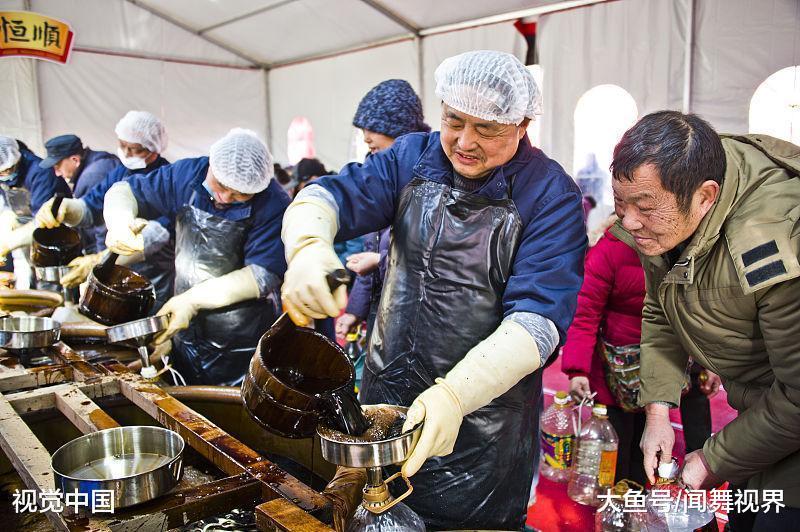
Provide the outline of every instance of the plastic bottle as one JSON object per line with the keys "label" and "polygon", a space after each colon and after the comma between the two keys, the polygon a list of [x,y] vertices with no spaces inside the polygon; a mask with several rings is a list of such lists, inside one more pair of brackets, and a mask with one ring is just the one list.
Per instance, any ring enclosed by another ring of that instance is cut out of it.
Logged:
{"label": "plastic bottle", "polygon": [[593,407],[591,420],[583,427],[578,441],[576,457],[570,475],[568,494],[571,499],[579,503],[591,506],[599,506],[601,502],[598,498],[598,494],[605,494],[614,484],[616,464],[618,449],[618,436],[607,418],[607,410],[605,405],[597,404]]}
{"label": "plastic bottle", "polygon": [[346,530],[351,532],[425,532],[426,528],[422,519],[412,510],[406,504],[399,503],[383,513],[372,513],[361,505],[356,511]]}
{"label": "plastic bottle", "polygon": [[[697,530],[711,531],[717,529],[714,513],[706,504],[702,505],[698,504],[690,506],[688,502],[688,495],[682,486],[677,483],[680,471],[677,461],[674,457],[671,462],[661,463],[659,465],[655,483],[650,487],[650,493],[646,499],[647,517],[649,523],[657,523],[664,528],[658,529],[673,532],[691,532]],[[658,497],[654,492],[658,491]]]}
{"label": "plastic bottle", "polygon": [[545,411],[541,419],[541,453],[542,457],[540,469],[542,475],[552,481],[566,483],[569,479],[569,471],[572,464],[575,441],[575,437],[573,421],[575,415],[568,394],[563,391],[558,391],[555,396],[553,404]]}

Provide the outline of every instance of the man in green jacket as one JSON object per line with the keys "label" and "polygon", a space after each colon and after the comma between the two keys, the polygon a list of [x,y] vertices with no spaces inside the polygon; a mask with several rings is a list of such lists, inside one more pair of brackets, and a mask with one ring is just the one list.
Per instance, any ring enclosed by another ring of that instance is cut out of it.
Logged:
{"label": "man in green jacket", "polygon": [[[615,149],[612,167],[615,208],[620,220],[612,232],[637,248],[645,271],[647,292],[643,314],[641,350],[641,400],[647,420],[642,442],[646,471],[652,479],[659,463],[670,462],[675,435],[669,421],[669,409],[679,404],[689,357],[721,376],[731,405],[740,415],[706,442],[703,449],[686,456],[681,479],[693,489],[709,489],[729,480],[733,488],[758,490],[758,512],[731,514],[731,530],[800,530],[800,216],[800,147],[766,136],[718,136],[708,123],[693,115],[664,111],[647,115],[627,131]],[[764,502],[782,497],[783,509]]]}

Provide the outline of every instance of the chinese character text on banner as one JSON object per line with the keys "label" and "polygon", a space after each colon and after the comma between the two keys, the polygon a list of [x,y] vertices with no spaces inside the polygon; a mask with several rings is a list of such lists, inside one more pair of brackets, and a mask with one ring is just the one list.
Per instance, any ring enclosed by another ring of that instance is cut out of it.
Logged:
{"label": "chinese character text on banner", "polygon": [[69,25],[64,22],[39,14],[31,12],[9,11],[0,11],[0,57],[17,56],[30,57],[49,60],[66,64],[72,45],[73,35]]}

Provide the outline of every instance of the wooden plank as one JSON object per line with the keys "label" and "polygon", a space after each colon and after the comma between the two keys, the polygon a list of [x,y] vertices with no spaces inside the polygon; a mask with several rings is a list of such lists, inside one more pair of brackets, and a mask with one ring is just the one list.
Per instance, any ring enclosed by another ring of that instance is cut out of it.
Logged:
{"label": "wooden plank", "polygon": [[45,366],[37,368],[25,369],[25,368],[0,372],[0,392],[5,392],[51,385],[73,380],[73,372],[71,366],[64,364]]}
{"label": "wooden plank", "polygon": [[73,377],[75,381],[91,381],[108,374],[108,372],[88,362],[76,352],[63,342],[58,342],[45,351],[54,361],[70,365],[73,369]]}
{"label": "wooden plank", "polygon": [[50,455],[25,422],[21,419],[8,400],[0,394],[0,446],[19,474],[26,486],[30,489],[54,489],[54,481],[50,461]]}
{"label": "wooden plank", "polygon": [[256,527],[262,531],[276,531],[315,532],[320,531],[330,532],[334,530],[285,499],[279,498],[256,506]]}
{"label": "wooden plank", "polygon": [[117,510],[114,515],[102,519],[99,515],[92,517],[89,523],[82,522],[83,526],[88,526],[90,530],[107,529],[115,531],[130,530],[137,528],[141,530],[165,530],[181,527],[193,522],[227,512],[240,507],[254,506],[261,502],[261,484],[248,475],[242,474],[173,492],[157,499],[137,506],[132,509]]}
{"label": "wooden plank", "polygon": [[137,379],[119,379],[121,393],[164,426],[179,433],[189,445],[227,474],[232,475],[246,473],[262,482],[264,499],[282,497],[290,501],[303,510],[317,515],[320,519],[329,520],[332,515],[332,507],[329,500],[254,451],[199,414],[169,395],[157,386]]}
{"label": "wooden plank", "polygon": [[104,411],[85,394],[76,387],[68,391],[60,392],[55,394],[55,405],[58,410],[66,416],[68,420],[84,434],[106,429],[111,428],[119,427],[119,424]]}
{"label": "wooden plank", "polygon": [[[6,398],[0,394],[0,447],[12,464],[27,488],[38,492],[55,490],[55,483],[51,467],[51,458],[45,447],[38,439],[28,426],[19,416]],[[50,511],[45,513],[56,530],[66,531],[68,528],[61,514]]]}
{"label": "wooden plank", "polygon": [[119,385],[115,377],[104,377],[91,382],[75,383],[66,383],[5,395],[5,397],[13,407],[15,411],[21,414],[47,409],[56,408],[55,394],[64,393],[73,389],[79,390],[91,399],[119,394]]}

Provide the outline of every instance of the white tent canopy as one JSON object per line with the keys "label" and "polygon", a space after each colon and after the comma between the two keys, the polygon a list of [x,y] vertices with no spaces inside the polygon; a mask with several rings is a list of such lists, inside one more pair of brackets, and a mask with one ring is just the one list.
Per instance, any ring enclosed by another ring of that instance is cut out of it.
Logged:
{"label": "white tent canopy", "polygon": [[761,82],[779,69],[800,64],[800,2],[793,0],[717,0],[539,0],[233,0],[0,0],[0,10],[31,10],[69,22],[75,33],[74,51],[67,66],[26,59],[0,58],[0,134],[19,136],[39,152],[45,139],[64,133],[77,133],[90,147],[114,150],[113,124],[129,109],[147,109],[165,120],[171,143],[165,155],[172,159],[206,153],[209,145],[233,126],[247,127],[262,133],[279,162],[288,163],[286,132],[293,117],[304,116],[313,124],[317,155],[328,167],[337,168],[348,160],[352,133],[351,120],[359,99],[376,83],[389,78],[407,79],[422,97],[427,121],[438,130],[439,103],[433,92],[433,69],[446,57],[472,49],[491,48],[525,56],[526,44],[512,24],[517,18],[539,16],[538,39],[545,97],[541,137],[533,140],[571,171],[574,138],[573,115],[579,97],[597,84],[616,84],[633,95],[639,115],[664,107],[696,111],[725,131],[746,132],[750,97]]}

